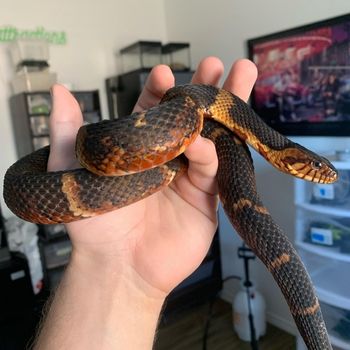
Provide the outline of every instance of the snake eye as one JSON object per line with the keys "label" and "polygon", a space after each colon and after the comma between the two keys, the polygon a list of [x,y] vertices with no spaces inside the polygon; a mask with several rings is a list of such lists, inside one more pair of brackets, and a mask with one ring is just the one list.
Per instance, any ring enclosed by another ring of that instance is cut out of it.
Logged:
{"label": "snake eye", "polygon": [[316,170],[320,170],[322,167],[322,162],[318,161],[312,161],[311,163],[311,167]]}

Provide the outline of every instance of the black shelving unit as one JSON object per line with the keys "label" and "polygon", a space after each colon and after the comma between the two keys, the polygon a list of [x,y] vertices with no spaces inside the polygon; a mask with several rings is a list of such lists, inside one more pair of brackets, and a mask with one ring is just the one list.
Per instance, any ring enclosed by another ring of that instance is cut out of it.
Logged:
{"label": "black shelving unit", "polygon": [[[18,157],[22,157],[44,146],[49,144],[49,116],[52,106],[52,101],[50,93],[46,90],[41,92],[27,92],[14,95],[10,97],[10,107],[13,127]],[[97,89],[92,91],[73,91],[72,93],[78,101],[84,116],[85,122],[96,122],[101,120],[101,112],[99,94]]]}

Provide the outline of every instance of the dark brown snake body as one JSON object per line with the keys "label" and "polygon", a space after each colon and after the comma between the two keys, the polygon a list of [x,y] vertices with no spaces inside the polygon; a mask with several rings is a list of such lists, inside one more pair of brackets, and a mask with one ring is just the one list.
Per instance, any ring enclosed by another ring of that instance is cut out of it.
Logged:
{"label": "dark brown snake body", "polygon": [[21,218],[38,223],[64,223],[96,215],[125,206],[150,195],[167,185],[177,176],[186,171],[186,159],[182,156],[178,157],[200,132],[215,143],[219,161],[217,177],[220,197],[224,209],[238,233],[271,272],[284,295],[302,337],[310,350],[332,350],[316,295],[310,279],[297,253],[280,228],[276,225],[257,194],[252,161],[246,141],[278,169],[298,177],[321,183],[329,183],[336,180],[337,174],[330,162],[282,136],[263,123],[246,103],[227,91],[204,85],[187,85],[170,89],[166,94],[159,105],[144,112],[133,114],[127,118],[88,125],[80,129],[76,146],[81,164],[90,170],[78,169],[70,171],[46,172],[49,147],[43,148],[21,159],[8,169],[4,182],[4,198],[9,208]]}

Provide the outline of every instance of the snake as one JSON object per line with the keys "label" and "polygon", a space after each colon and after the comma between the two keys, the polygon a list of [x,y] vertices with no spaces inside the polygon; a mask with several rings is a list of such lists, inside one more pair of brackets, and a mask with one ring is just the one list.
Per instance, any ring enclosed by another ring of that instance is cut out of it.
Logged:
{"label": "snake", "polygon": [[4,180],[4,198],[7,205],[16,215],[25,220],[41,224],[66,223],[102,214],[125,206],[147,197],[162,189],[187,171],[188,162],[183,153],[199,134],[214,142],[218,158],[217,182],[220,200],[223,208],[233,227],[249,247],[260,259],[274,278],[283,294],[300,334],[309,350],[325,350],[332,349],[316,292],[309,275],[297,252],[283,231],[275,222],[260,198],[257,189],[252,158],[249,147],[253,148],[278,170],[302,179],[324,184],[331,183],[337,180],[337,171],[330,161],[283,136],[265,123],[246,102],[230,92],[211,85],[189,84],[169,88],[158,105],[140,112],[135,112],[125,117],[84,125],[78,131],[76,143],[76,154],[82,167],[71,170],[48,172],[46,168],[51,146],[46,146],[18,160],[7,170]]}

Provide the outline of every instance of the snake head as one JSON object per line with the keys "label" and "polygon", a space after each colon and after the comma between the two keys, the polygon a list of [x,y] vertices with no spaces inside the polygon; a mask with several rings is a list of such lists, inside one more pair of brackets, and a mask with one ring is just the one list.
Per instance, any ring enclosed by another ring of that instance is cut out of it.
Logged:
{"label": "snake head", "polygon": [[298,144],[294,144],[294,146],[278,151],[278,168],[284,172],[299,178],[309,181],[320,183],[329,184],[338,180],[338,172],[328,159],[324,158]]}

